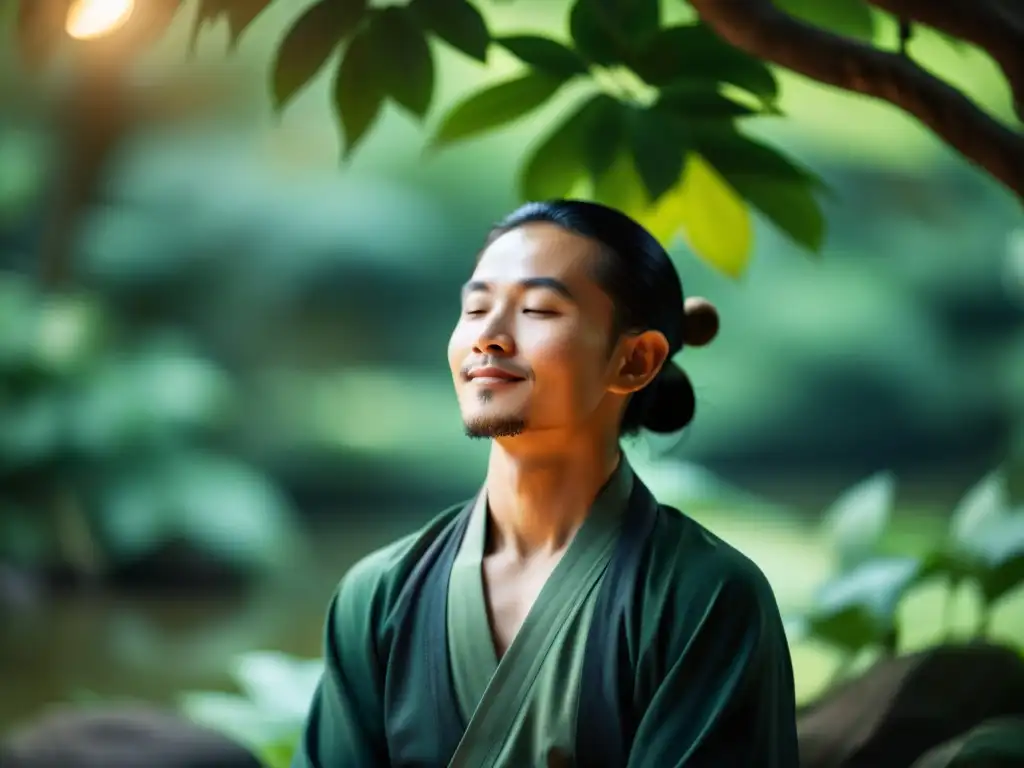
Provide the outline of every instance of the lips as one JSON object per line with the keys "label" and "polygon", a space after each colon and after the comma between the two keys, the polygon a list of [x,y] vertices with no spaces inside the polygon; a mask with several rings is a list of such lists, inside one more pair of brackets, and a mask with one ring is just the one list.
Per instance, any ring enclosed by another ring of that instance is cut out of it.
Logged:
{"label": "lips", "polygon": [[506,369],[495,366],[485,366],[471,369],[468,373],[468,378],[472,381],[476,381],[482,383],[510,383],[522,381],[526,378]]}

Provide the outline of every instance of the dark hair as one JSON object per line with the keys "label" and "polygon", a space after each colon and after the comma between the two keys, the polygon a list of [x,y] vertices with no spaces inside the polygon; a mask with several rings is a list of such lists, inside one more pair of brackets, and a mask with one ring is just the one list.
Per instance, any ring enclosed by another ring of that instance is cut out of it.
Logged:
{"label": "dark hair", "polygon": [[611,298],[615,308],[613,337],[625,332],[660,331],[669,342],[669,356],[658,376],[646,387],[633,395],[627,405],[620,428],[621,434],[633,434],[644,428],[660,433],[671,433],[682,429],[689,424],[695,413],[695,393],[689,378],[671,359],[684,345],[686,318],[682,285],[678,273],[664,248],[645,228],[621,212],[596,203],[574,200],[555,200],[524,204],[496,225],[487,239],[488,245],[500,236],[528,223],[547,222],[596,241],[602,248],[595,266],[595,279]]}

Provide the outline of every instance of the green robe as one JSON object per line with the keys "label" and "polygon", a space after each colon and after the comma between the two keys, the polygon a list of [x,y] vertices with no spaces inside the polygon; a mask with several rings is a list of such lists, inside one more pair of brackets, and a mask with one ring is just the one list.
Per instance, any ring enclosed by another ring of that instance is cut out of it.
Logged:
{"label": "green robe", "polygon": [[490,632],[480,569],[488,530],[485,495],[443,513],[420,531],[365,558],[346,574],[330,606],[326,636],[326,669],[316,693],[293,768],[337,768],[359,766],[482,768],[547,768],[553,766],[652,768],[794,768],[798,767],[792,670],[778,609],[768,583],[753,563],[680,512],[657,504],[623,459],[545,586],[508,651],[498,661]]}

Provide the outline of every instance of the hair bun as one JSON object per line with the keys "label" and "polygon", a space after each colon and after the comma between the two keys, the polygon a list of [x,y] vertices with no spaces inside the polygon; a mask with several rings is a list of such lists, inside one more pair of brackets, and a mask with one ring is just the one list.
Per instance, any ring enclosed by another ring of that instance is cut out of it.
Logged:
{"label": "hair bun", "polygon": [[654,381],[653,400],[642,425],[652,432],[666,434],[677,432],[687,426],[694,417],[696,402],[694,389],[687,375],[678,365],[671,361],[667,361]]}
{"label": "hair bun", "polygon": [[720,324],[718,311],[712,303],[703,297],[690,297],[685,299],[684,306],[683,339],[683,345],[697,347],[706,346],[717,336]]}

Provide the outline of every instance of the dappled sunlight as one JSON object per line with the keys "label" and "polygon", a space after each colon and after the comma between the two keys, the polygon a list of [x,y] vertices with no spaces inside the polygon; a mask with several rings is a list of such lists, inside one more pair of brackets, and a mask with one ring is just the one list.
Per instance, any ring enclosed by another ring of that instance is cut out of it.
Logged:
{"label": "dappled sunlight", "polygon": [[76,39],[87,40],[103,37],[116,31],[125,25],[136,9],[136,0],[75,0],[68,11],[66,30],[69,36]]}

